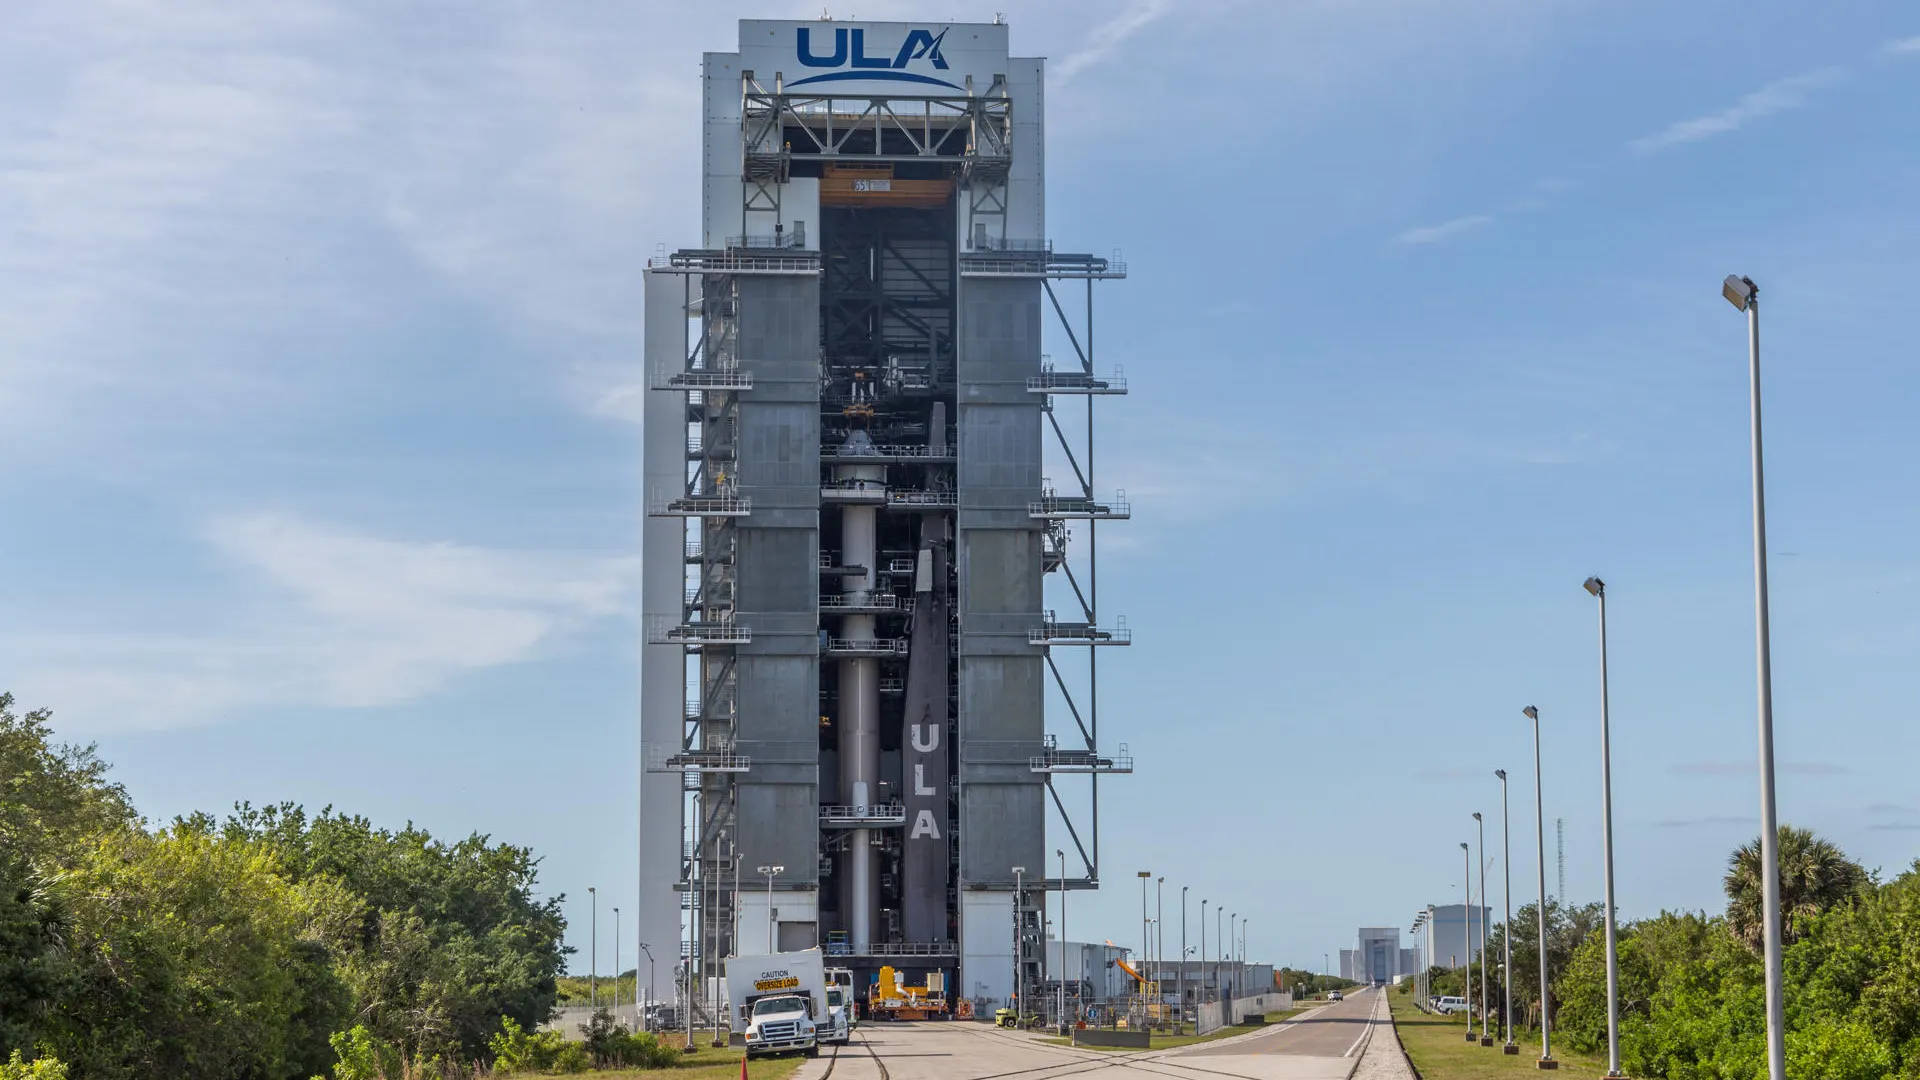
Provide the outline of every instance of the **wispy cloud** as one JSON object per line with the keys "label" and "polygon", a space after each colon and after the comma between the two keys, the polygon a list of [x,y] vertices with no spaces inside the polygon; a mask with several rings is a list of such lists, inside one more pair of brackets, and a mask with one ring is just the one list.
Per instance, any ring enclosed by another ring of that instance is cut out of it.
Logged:
{"label": "wispy cloud", "polygon": [[469,672],[535,659],[572,631],[632,609],[639,562],[635,557],[496,550],[449,542],[390,539],[284,514],[256,513],[219,518],[205,530],[206,541],[253,585],[251,597],[224,611],[204,613],[217,631],[150,636],[73,634],[0,642],[0,650],[29,659],[22,699],[55,703],[72,730],[161,729],[209,723],[239,709],[288,706],[375,707],[405,702],[436,692]]}
{"label": "wispy cloud", "polygon": [[1398,245],[1413,246],[1438,243],[1492,223],[1494,219],[1491,215],[1480,214],[1460,217],[1434,225],[1410,229],[1396,236],[1393,242]]}
{"label": "wispy cloud", "polygon": [[[1674,764],[1668,771],[1680,775],[1746,776],[1757,774],[1758,764],[1752,761],[1698,761]],[[1848,767],[1834,763],[1818,762],[1779,762],[1775,765],[1779,772],[1796,775],[1819,776],[1844,775],[1852,772]]]}
{"label": "wispy cloud", "polygon": [[1120,14],[1096,27],[1081,48],[1067,55],[1049,69],[1049,81],[1056,86],[1064,85],[1082,72],[1106,60],[1129,38],[1171,11],[1171,0],[1139,0]]}
{"label": "wispy cloud", "polygon": [[1705,817],[1688,819],[1670,818],[1653,822],[1655,827],[1666,828],[1684,828],[1738,825],[1751,825],[1755,822],[1753,818],[1728,815],[1710,815]]}
{"label": "wispy cloud", "polygon": [[1810,92],[1844,78],[1845,72],[1838,68],[1825,68],[1777,81],[1746,95],[1731,107],[1715,112],[1675,122],[1654,134],[1631,141],[1627,146],[1642,153],[1695,142],[1737,130],[1751,121],[1799,107],[1807,101]]}
{"label": "wispy cloud", "polygon": [[1908,816],[1915,816],[1920,817],[1920,809],[1900,804],[1884,803],[1878,803],[1867,807],[1867,813],[1875,815]]}
{"label": "wispy cloud", "polygon": [[1869,830],[1880,831],[1920,831],[1920,822],[1885,822],[1868,825]]}
{"label": "wispy cloud", "polygon": [[1920,34],[1916,36],[1893,40],[1885,44],[1882,51],[1889,54],[1920,54]]}

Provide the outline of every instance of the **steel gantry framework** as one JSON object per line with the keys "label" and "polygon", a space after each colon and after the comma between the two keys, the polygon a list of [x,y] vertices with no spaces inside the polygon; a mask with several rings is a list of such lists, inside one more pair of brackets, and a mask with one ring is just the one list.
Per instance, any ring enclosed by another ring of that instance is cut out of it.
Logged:
{"label": "steel gantry framework", "polygon": [[[1029,507],[1029,516],[1043,523],[1043,568],[1048,575],[1058,572],[1072,603],[1067,619],[1050,609],[1029,633],[1029,642],[1046,650],[1046,667],[1075,728],[1070,734],[1049,733],[1042,753],[1029,760],[1031,771],[1045,775],[1047,792],[1085,870],[1082,878],[1051,878],[1049,884],[1066,889],[1099,887],[1099,788],[1101,776],[1132,773],[1133,761],[1124,743],[1114,752],[1101,750],[1099,735],[1099,647],[1131,645],[1131,632],[1122,617],[1103,625],[1099,615],[1097,524],[1131,517],[1124,490],[1105,497],[1096,494],[1096,399],[1126,394],[1127,384],[1123,371],[1096,371],[1094,284],[1126,277],[1126,264],[1115,258],[1053,252],[1048,244],[1023,250],[973,250],[961,258],[962,277],[1038,278],[1056,327],[1070,348],[1074,359],[1067,367],[1047,363],[1042,373],[1028,379],[1027,391],[1044,396],[1043,411],[1053,442],[1072,474],[1072,483],[1048,483]],[[1086,776],[1084,823],[1061,792],[1058,776]],[[1058,648],[1087,647],[1084,672],[1071,678],[1055,654]],[[1073,281],[1082,284],[1084,305],[1076,320],[1060,296]],[[1077,397],[1080,409],[1066,404]]]}
{"label": "steel gantry framework", "polygon": [[683,735],[678,747],[647,747],[645,769],[682,775],[684,837],[679,888],[688,917],[682,951],[687,1000],[717,1016],[718,1002],[702,1002],[693,982],[705,987],[722,974],[723,958],[732,952],[738,900],[738,780],[753,768],[748,756],[735,751],[738,734],[736,648],[752,640],[752,630],[735,619],[739,521],[753,513],[750,499],[738,495],[739,394],[753,388],[753,377],[738,353],[738,283],[742,274],[819,275],[818,256],[754,257],[727,250],[682,252],[655,268],[683,275],[683,365],[649,372],[649,386],[656,391],[685,394],[686,468],[681,491],[649,493],[648,514],[687,520],[684,550],[688,581],[679,620],[655,618],[648,627],[648,643],[682,645],[686,655]]}
{"label": "steel gantry framework", "polygon": [[[947,163],[953,166],[975,229],[968,242],[982,249],[1006,244],[1007,186],[1013,147],[1012,100],[1004,79],[996,76],[986,88],[977,89],[969,76],[963,95],[885,96],[791,94],[777,74],[770,91],[752,71],[742,72],[742,218],[748,235],[739,246],[804,247],[805,237],[788,230],[781,196],[796,160],[858,161],[909,164]],[[769,217],[772,230],[755,234],[753,224]]]}

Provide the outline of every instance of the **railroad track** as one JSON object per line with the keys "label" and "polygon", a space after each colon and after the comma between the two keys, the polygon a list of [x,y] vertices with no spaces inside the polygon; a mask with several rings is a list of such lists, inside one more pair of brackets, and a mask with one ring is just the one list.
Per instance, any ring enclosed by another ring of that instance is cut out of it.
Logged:
{"label": "railroad track", "polygon": [[[864,1036],[860,1035],[858,1045],[865,1050],[878,1072],[879,1080],[890,1080],[890,1074],[884,1062]],[[841,1051],[850,1047],[836,1045],[829,1059],[826,1071],[822,1075],[821,1080],[830,1080],[839,1063]]]}

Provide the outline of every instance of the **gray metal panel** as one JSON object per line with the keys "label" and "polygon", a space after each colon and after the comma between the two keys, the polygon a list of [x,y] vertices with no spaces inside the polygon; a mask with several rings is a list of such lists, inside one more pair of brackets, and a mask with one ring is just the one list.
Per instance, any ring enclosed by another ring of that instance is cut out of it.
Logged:
{"label": "gray metal panel", "polygon": [[[673,942],[683,937],[679,896],[673,887],[681,875],[683,779],[679,773],[645,772],[643,763],[640,781],[639,898],[640,941]],[[640,723],[643,754],[655,747],[677,747],[682,740],[687,659],[681,646],[645,644],[641,648]],[[684,397],[680,394],[643,390],[644,489],[649,492],[676,493],[685,483],[687,426]],[[642,614],[679,620],[687,575],[683,554],[688,529],[683,518],[643,518]],[[644,276],[645,370],[677,369],[684,360],[686,279],[679,275],[649,273]]]}
{"label": "gray metal panel", "polygon": [[1045,101],[1044,58],[1010,58],[1007,64],[1008,89],[1013,99],[1012,115],[1013,125],[1011,170],[1008,183],[1008,236],[1013,239],[1042,240],[1047,238],[1045,219],[1044,151]]}
{"label": "gray metal panel", "polygon": [[1025,509],[1040,491],[1041,431],[1040,402],[1025,392],[1026,379],[1040,371],[1042,315],[1040,285],[1032,280],[963,279],[959,298],[961,321],[957,358],[960,629],[959,769],[962,884],[1011,884],[1014,865],[1044,866],[1044,780],[1027,769],[1026,759],[1039,751],[1043,737],[1044,661],[1039,649],[1026,643],[1026,629],[1038,624],[1042,601],[1039,531]]}
{"label": "gray metal panel", "polygon": [[818,549],[819,487],[818,344],[819,294],[817,278],[741,278],[735,279],[736,351],[741,369],[754,375],[754,388],[739,395],[739,493],[752,500],[753,512],[736,523],[737,620],[753,631],[753,640],[737,649],[739,750],[752,759],[752,769],[739,780],[738,807],[743,865],[785,865],[784,884],[809,884],[818,881]]}

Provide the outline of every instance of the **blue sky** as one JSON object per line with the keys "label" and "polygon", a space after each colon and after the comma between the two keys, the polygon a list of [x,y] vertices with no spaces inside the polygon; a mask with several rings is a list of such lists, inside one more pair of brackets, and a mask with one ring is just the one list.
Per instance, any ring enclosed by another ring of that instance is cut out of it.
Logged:
{"label": "blue sky", "polygon": [[[1250,916],[1253,955],[1314,964],[1362,923],[1406,925],[1419,904],[1454,901],[1472,810],[1498,811],[1495,766],[1515,771],[1514,810],[1530,807],[1528,702],[1545,716],[1548,818],[1566,818],[1568,893],[1598,895],[1598,695],[1590,572],[1611,582],[1619,899],[1629,918],[1667,907],[1717,907],[1725,853],[1757,830],[1743,327],[1717,282],[1742,271],[1764,287],[1781,813],[1890,872],[1920,856],[1920,796],[1914,788],[1920,453],[1909,275],[1920,238],[1920,14],[1900,3],[1708,5],[1490,2],[1021,4],[1006,1],[1016,52],[1050,56],[1050,232],[1059,248],[1124,252],[1133,277],[1103,290],[1098,367],[1125,366],[1134,392],[1104,413],[1100,487],[1127,488],[1136,516],[1103,541],[1103,608],[1128,616],[1136,644],[1106,662],[1103,728],[1140,766],[1103,799],[1105,891],[1075,900],[1074,924],[1133,940],[1140,868],[1203,896]],[[0,683],[103,751],[150,816],[286,799],[533,845],[585,945],[585,887],[630,898],[637,747],[640,269],[654,249],[697,242],[698,53],[732,46],[736,16],[811,17],[819,5],[416,5],[30,2],[8,8],[0,68]],[[840,15],[981,18],[993,12],[875,1]],[[1532,878],[1531,822],[1516,818],[1516,888]]]}

